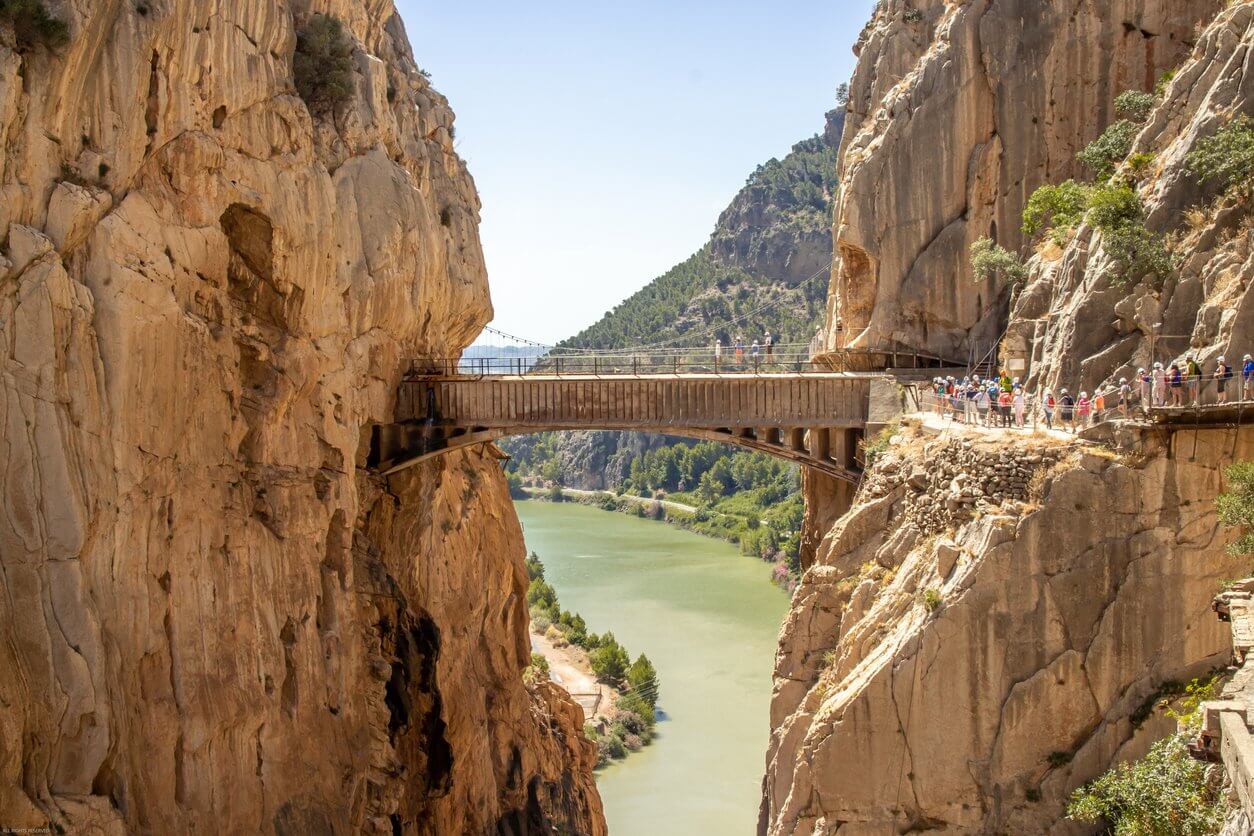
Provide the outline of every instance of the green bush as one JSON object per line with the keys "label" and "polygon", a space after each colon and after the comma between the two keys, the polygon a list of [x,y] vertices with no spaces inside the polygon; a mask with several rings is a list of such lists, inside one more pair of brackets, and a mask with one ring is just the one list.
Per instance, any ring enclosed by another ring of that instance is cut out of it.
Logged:
{"label": "green bush", "polygon": [[1142,123],[1147,120],[1156,102],[1154,94],[1130,90],[1119,95],[1115,100],[1116,113],[1121,117],[1136,123]]}
{"label": "green bush", "polygon": [[1087,221],[1102,234],[1102,246],[1118,268],[1114,283],[1118,285],[1130,284],[1150,275],[1160,282],[1168,277],[1176,265],[1163,237],[1147,229],[1144,224],[1144,210],[1138,192],[1129,185],[1120,183],[1107,185],[1091,190]]}
{"label": "green bush", "polygon": [[1226,812],[1222,800],[1206,781],[1206,765],[1190,757],[1183,736],[1174,735],[1154,744],[1149,753],[1138,761],[1118,765],[1072,795],[1066,814],[1073,820],[1090,823],[1107,822],[1118,836],[1199,836],[1220,832]]}
{"label": "green bush", "polygon": [[533,652],[531,655],[530,664],[524,669],[523,676],[524,681],[527,685],[532,686],[550,680],[550,667],[548,661],[543,655]]}
{"label": "green bush", "polygon": [[1191,172],[1203,182],[1216,181],[1224,191],[1248,196],[1254,183],[1254,124],[1248,116],[1242,115],[1227,124],[1213,136],[1200,140],[1186,158],[1186,164]]}
{"label": "green bush", "polygon": [[523,488],[521,476],[515,472],[506,472],[507,483],[510,496],[515,499],[525,499],[529,496]]}
{"label": "green bush", "polygon": [[989,237],[982,237],[970,246],[970,257],[974,277],[981,282],[1002,276],[1009,284],[1016,285],[1024,281],[1028,274],[1027,268],[1017,256],[994,242]]}
{"label": "green bush", "polygon": [[24,51],[39,45],[52,48],[61,46],[69,42],[69,30],[66,23],[48,12],[41,0],[0,0],[0,20],[9,23],[13,28],[19,51]]}
{"label": "green bush", "polygon": [[563,492],[563,487],[559,484],[552,484],[547,492],[547,496],[550,501],[557,503],[563,502],[565,498]]}
{"label": "green bush", "polygon": [[608,633],[601,637],[600,644],[589,654],[589,662],[598,680],[614,686],[622,681],[631,662],[626,650],[619,645],[614,639],[612,633]]}
{"label": "green bush", "polygon": [[941,606],[943,602],[943,597],[939,591],[933,588],[926,588],[921,594],[920,599],[926,610],[930,613],[937,611]]}
{"label": "green bush", "polygon": [[1090,224],[1103,232],[1107,232],[1129,223],[1139,222],[1143,215],[1143,208],[1138,194],[1135,189],[1125,184],[1102,186],[1090,191],[1087,219]]}
{"label": "green bush", "polygon": [[1228,547],[1228,553],[1235,555],[1245,555],[1254,554],[1254,462],[1244,461],[1229,466],[1224,473],[1229,487],[1226,492],[1218,496],[1216,502],[1219,519],[1224,526],[1243,528],[1241,536]]}
{"label": "green bush", "polygon": [[652,708],[656,706],[657,697],[659,686],[656,669],[646,655],[642,653],[630,667],[626,674],[627,683],[633,692],[639,694],[648,704]]}
{"label": "green bush", "polygon": [[1069,231],[1080,223],[1088,206],[1089,187],[1072,180],[1067,180],[1061,184],[1040,186],[1031,196],[1023,213],[1023,232],[1032,237],[1044,229],[1049,229],[1056,241],[1061,241]]}
{"label": "green bush", "polygon": [[312,112],[319,115],[328,114],[353,96],[353,45],[338,17],[316,14],[297,34],[297,42],[293,65],[295,84],[298,92]]}
{"label": "green bush", "polygon": [[1098,180],[1107,180],[1114,174],[1117,164],[1125,159],[1131,151],[1136,136],[1140,129],[1138,125],[1126,119],[1121,119],[1108,127],[1101,135],[1078,154],[1077,159],[1092,170]]}

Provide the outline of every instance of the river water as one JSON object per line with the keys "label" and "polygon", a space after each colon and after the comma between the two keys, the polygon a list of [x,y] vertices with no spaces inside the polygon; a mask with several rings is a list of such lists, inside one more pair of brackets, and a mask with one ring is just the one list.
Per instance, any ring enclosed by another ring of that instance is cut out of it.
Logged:
{"label": "river water", "polygon": [[633,657],[644,651],[657,668],[662,690],[658,708],[664,713],[654,743],[597,773],[611,836],[681,836],[755,833],[769,722],[770,677],[778,630],[788,606],[787,595],[769,583],[770,566],[742,555],[731,545],[659,523],[579,505],[524,501],[516,503],[528,549],[539,553],[563,609],[582,614],[592,632],[612,631]]}

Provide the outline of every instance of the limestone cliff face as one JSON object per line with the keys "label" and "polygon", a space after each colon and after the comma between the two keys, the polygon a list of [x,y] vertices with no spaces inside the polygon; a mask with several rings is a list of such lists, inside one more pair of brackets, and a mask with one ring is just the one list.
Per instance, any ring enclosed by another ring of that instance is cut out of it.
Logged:
{"label": "limestone cliff face", "polygon": [[838,254],[829,295],[829,325],[843,324],[843,332],[829,334],[828,347],[903,345],[927,349],[953,359],[965,359],[972,348],[987,349],[997,340],[1005,323],[1007,292],[995,282],[974,283],[967,260],[968,247],[988,234],[1013,251],[1020,242],[1021,211],[1030,193],[1044,182],[1059,182],[1078,172],[1075,154],[1113,120],[1113,98],[1125,89],[1150,89],[1162,72],[1179,64],[1190,52],[1198,24],[1212,20],[1222,0],[1085,0],[1076,4],[1012,0],[885,0],[861,37],[841,152],[840,193],[833,230]]}
{"label": "limestone cliff face", "polygon": [[1008,351],[1031,355],[1031,376],[1045,385],[1069,385],[1090,390],[1134,375],[1137,367],[1194,354],[1208,371],[1220,353],[1235,362],[1254,345],[1254,294],[1248,293],[1254,273],[1254,235],[1247,203],[1219,197],[1216,187],[1201,183],[1188,170],[1186,158],[1199,142],[1238,115],[1254,115],[1254,70],[1249,66],[1254,45],[1254,4],[1246,2],[1228,7],[1205,29],[1192,53],[1167,88],[1135,144],[1134,153],[1153,155],[1154,165],[1136,184],[1146,208],[1146,227],[1172,237],[1180,267],[1163,283],[1148,277],[1121,284],[1118,269],[1103,249],[1100,233],[1082,226],[1064,249],[1044,252],[1032,261],[1032,276],[1015,301],[1006,342]]}
{"label": "limestone cliff face", "polygon": [[761,830],[773,834],[905,832],[908,828],[955,832],[1040,833],[1056,825],[1070,792],[1118,759],[1137,756],[1168,728],[1160,718],[1138,724],[1138,711],[1164,681],[1187,679],[1226,661],[1229,642],[1208,607],[1222,580],[1241,570],[1241,559],[1227,555],[1213,507],[1224,464],[1254,454],[1254,434],[1207,430],[1167,448],[1159,437],[1138,438],[1134,453],[1122,458],[1047,440],[1008,447],[980,438],[940,437],[905,430],[871,471],[853,509],[827,532],[793,600],[780,640]]}
{"label": "limestone cliff face", "polygon": [[[370,423],[387,421],[405,358],[459,352],[490,316],[474,185],[451,145],[452,112],[414,64],[400,19],[389,1],[245,2],[162,0],[140,4],[70,0],[52,6],[70,24],[71,42],[58,51],[16,51],[12,33],[0,24],[0,609],[0,807],[8,826],[98,827],[108,832],[427,833],[519,832],[544,827],[601,834],[604,827],[577,708],[553,689],[525,690],[519,676],[528,659],[521,538],[496,461],[470,452],[425,465],[387,483],[360,470]],[[294,34],[315,12],[340,17],[355,44],[352,99],[330,116],[314,119],[292,86]]]}

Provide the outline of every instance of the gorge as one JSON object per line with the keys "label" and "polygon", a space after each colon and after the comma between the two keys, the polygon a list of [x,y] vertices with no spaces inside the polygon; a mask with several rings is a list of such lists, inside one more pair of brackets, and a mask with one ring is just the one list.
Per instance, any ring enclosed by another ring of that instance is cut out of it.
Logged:
{"label": "gorge", "polygon": [[[794,595],[711,583],[713,605],[688,600],[729,552],[710,541],[708,563],[666,551],[601,564],[602,578],[579,574],[572,518],[593,509],[513,506],[495,437],[448,445],[389,475],[375,453],[382,428],[436,423],[406,395],[425,358],[459,357],[492,318],[476,187],[454,144],[454,112],[416,60],[392,0],[155,0],[143,3],[0,0],[0,732],[0,827],[107,833],[606,834],[606,807],[628,829],[698,833],[700,813],[629,810],[650,792],[697,795],[712,771],[741,782],[747,749],[758,750],[751,787],[716,822],[773,836],[918,832],[1097,832],[1065,816],[1073,792],[1175,729],[1157,701],[1168,688],[1228,663],[1232,639],[1210,608],[1224,581],[1251,571],[1215,510],[1228,466],[1254,454],[1246,422],[1106,421],[1077,438],[935,429],[908,419],[868,445],[858,434],[909,408],[910,376],[868,367],[854,422],[793,422],[756,413],[702,428],[752,446],[823,459],[824,468],[803,467]],[[1254,225],[1250,214],[1254,152],[1236,147],[1221,178],[1199,174],[1196,154],[1212,136],[1240,137],[1254,111],[1254,3],[1249,0],[880,0],[860,37],[847,99],[819,136],[756,172],[700,252],[569,344],[583,350],[623,348],[658,332],[698,347],[747,327],[745,311],[787,308],[780,332],[803,343],[825,309],[813,365],[824,374],[877,350],[977,359],[993,352],[1035,391],[1111,388],[1138,368],[1195,354],[1209,369],[1254,347]],[[674,704],[673,736],[709,734],[710,724],[678,725],[708,704],[690,658],[666,645],[667,629],[724,628],[727,682],[754,681],[729,711],[755,727],[721,765],[678,756],[642,779],[628,760],[598,778],[581,708],[556,683],[523,681],[530,658],[523,516],[565,600],[657,661]],[[629,434],[578,439],[554,457],[601,488],[630,477],[632,456],[661,442]],[[1023,214],[1037,188],[1073,182],[1094,202],[1034,233]],[[1105,172],[1076,158],[1121,118],[1114,101],[1127,90],[1149,99]],[[983,238],[1006,248],[1011,267],[976,277],[969,252]],[[581,597],[599,583],[620,584],[630,613]],[[603,514],[589,528],[647,525]],[[1122,199],[1113,224],[1093,195]],[[722,575],[768,572],[743,560]]]}

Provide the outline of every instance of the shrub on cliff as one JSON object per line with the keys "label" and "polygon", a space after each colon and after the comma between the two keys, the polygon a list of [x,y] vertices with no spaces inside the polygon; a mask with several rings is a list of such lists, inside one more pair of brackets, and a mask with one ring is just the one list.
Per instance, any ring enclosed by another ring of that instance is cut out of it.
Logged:
{"label": "shrub on cliff", "polygon": [[1225,472],[1225,477],[1228,484],[1228,491],[1218,496],[1216,501],[1218,514],[1221,523],[1225,526],[1243,528],[1242,535],[1234,542],[1228,546],[1228,553],[1235,555],[1243,555],[1254,554],[1254,462],[1240,462],[1227,468]]}
{"label": "shrub on cliff", "polygon": [[1016,285],[1027,279],[1027,269],[1018,256],[995,243],[991,238],[984,237],[971,244],[970,257],[974,277],[981,281],[1002,277],[1008,284]]}
{"label": "shrub on cliff", "polygon": [[1076,821],[1094,823],[1106,821],[1116,835],[1175,836],[1200,836],[1219,832],[1223,825],[1225,809],[1222,799],[1207,780],[1207,765],[1190,757],[1182,735],[1174,735],[1154,744],[1149,753],[1138,761],[1120,764],[1073,794],[1067,810],[1068,817]]}
{"label": "shrub on cliff", "polygon": [[1060,184],[1040,186],[1031,196],[1023,213],[1023,232],[1031,237],[1048,228],[1055,241],[1061,244],[1067,233],[1081,222],[1088,205],[1089,187],[1072,180],[1068,180]]}
{"label": "shrub on cliff", "polygon": [[1091,190],[1087,219],[1092,226],[1102,232],[1102,247],[1118,267],[1115,284],[1130,284],[1149,275],[1159,281],[1165,280],[1176,266],[1163,237],[1147,229],[1144,224],[1144,209],[1137,190],[1125,184],[1112,184]]}
{"label": "shrub on cliff", "polygon": [[1126,158],[1131,150],[1140,126],[1129,120],[1121,119],[1108,127],[1101,135],[1077,154],[1077,159],[1091,169],[1098,180],[1107,180],[1113,175],[1118,164]]}
{"label": "shrub on cliff", "polygon": [[1248,197],[1254,184],[1254,122],[1247,116],[1242,115],[1219,130],[1214,136],[1200,140],[1186,158],[1186,163],[1190,171],[1203,182],[1216,181],[1224,191]]}
{"label": "shrub on cliff", "polygon": [[353,45],[338,18],[328,15],[316,14],[297,34],[297,43],[293,63],[293,70],[296,89],[313,114],[322,115],[330,112],[351,98],[353,91]]}
{"label": "shrub on cliff", "polygon": [[25,51],[37,45],[53,48],[66,44],[69,39],[69,30],[66,23],[48,12],[41,0],[0,0],[0,20],[12,26],[19,51]]}
{"label": "shrub on cliff", "polygon": [[1115,102],[1116,113],[1121,117],[1136,123],[1142,123],[1147,120],[1156,102],[1156,98],[1154,94],[1133,90],[1128,90],[1116,97]]}

